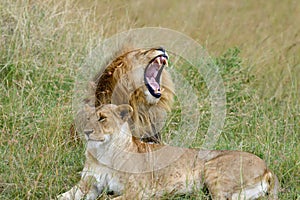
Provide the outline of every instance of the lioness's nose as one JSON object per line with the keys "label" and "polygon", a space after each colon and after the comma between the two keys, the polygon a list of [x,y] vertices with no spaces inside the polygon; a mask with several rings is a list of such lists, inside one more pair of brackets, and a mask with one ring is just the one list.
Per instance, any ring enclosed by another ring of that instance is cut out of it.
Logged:
{"label": "lioness's nose", "polygon": [[93,133],[93,130],[91,129],[87,130],[84,130],[84,134],[86,134],[88,136]]}

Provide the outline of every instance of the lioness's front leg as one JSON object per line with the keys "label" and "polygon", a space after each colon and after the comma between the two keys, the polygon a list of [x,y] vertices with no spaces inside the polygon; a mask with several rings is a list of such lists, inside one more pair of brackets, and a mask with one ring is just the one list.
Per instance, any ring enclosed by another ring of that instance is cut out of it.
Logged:
{"label": "lioness's front leg", "polygon": [[103,189],[101,189],[102,187],[98,184],[97,183],[96,179],[92,176],[85,176],[87,177],[82,177],[82,178],[79,183],[72,188],[68,191],[58,196],[57,195],[57,199],[62,200],[79,200],[84,198],[88,200],[93,200],[97,198],[101,193]]}

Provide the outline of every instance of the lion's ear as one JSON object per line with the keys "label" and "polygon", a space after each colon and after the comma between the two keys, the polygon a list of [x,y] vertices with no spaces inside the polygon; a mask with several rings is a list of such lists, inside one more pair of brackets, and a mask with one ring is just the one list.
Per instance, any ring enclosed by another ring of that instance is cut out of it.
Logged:
{"label": "lion's ear", "polygon": [[123,105],[119,105],[116,109],[117,114],[120,116],[123,121],[127,121],[131,116],[133,112],[133,110],[131,106],[127,104],[121,104]]}

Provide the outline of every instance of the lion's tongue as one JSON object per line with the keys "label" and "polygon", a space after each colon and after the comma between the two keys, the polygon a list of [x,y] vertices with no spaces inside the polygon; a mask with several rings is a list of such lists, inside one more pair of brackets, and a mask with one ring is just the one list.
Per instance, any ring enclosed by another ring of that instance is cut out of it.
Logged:
{"label": "lion's tongue", "polygon": [[155,93],[159,93],[160,89],[160,85],[159,84],[156,80],[156,76],[157,77],[160,66],[159,63],[155,62],[151,64],[148,68],[146,72],[146,76],[148,83],[154,91]]}

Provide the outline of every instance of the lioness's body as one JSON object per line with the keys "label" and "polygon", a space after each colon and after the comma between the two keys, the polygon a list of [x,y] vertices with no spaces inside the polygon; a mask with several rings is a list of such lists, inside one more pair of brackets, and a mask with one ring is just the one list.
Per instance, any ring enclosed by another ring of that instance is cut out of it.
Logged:
{"label": "lioness's body", "polygon": [[[246,152],[234,151],[200,151],[196,149],[181,148],[166,146],[159,144],[151,144],[143,143],[131,136],[130,130],[126,121],[131,111],[123,105],[119,106],[111,105],[106,105],[99,108],[90,118],[85,131],[87,139],[86,162],[82,174],[82,178],[79,184],[60,196],[61,199],[79,199],[85,196],[89,199],[94,199],[98,197],[105,188],[114,192],[121,199],[157,199],[168,193],[175,194],[185,194],[195,192],[200,189],[205,185],[208,189],[213,199],[255,199],[270,193],[272,199],[277,199],[278,182],[276,177],[267,167],[264,161],[252,154]],[[172,163],[168,163],[169,158],[174,160]],[[172,159],[177,155],[177,159]]]}

